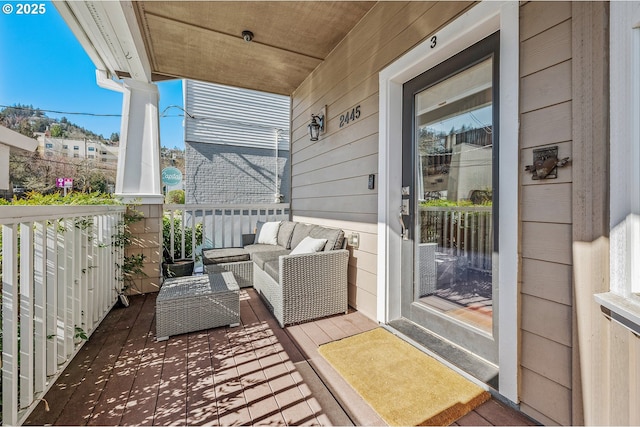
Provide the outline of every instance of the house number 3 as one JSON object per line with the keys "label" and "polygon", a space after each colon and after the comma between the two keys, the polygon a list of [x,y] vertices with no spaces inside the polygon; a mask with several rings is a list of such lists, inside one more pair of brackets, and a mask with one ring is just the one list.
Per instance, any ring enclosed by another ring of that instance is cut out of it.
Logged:
{"label": "house number 3", "polygon": [[430,48],[435,48],[437,44],[437,36],[434,35],[430,40]]}

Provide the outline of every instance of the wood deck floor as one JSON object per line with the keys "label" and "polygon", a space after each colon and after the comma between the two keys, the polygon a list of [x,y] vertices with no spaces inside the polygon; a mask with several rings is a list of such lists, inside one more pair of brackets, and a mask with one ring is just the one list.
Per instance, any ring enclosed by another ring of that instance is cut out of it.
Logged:
{"label": "wood deck floor", "polygon": [[[375,328],[377,324],[356,312],[281,329],[253,289],[243,289],[241,299],[241,326],[234,328],[220,328],[172,337],[167,341],[155,342],[155,294],[132,297],[130,308],[114,308],[45,397],[50,409],[47,413],[41,401],[24,425],[352,425],[386,425],[375,412],[344,382],[317,352],[318,345]],[[459,420],[456,425],[533,425],[528,418],[496,401],[491,400]]]}

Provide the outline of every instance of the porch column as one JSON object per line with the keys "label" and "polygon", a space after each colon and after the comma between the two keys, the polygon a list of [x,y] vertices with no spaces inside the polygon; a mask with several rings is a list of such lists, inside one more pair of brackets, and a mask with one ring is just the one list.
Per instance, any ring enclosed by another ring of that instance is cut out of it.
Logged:
{"label": "porch column", "polygon": [[115,193],[124,201],[142,205],[132,208],[142,213],[143,220],[129,225],[132,236],[132,246],[125,251],[125,255],[141,253],[145,256],[143,268],[144,274],[134,280],[133,286],[129,290],[129,294],[158,291],[161,283],[162,227],[163,204],[164,198],[162,194],[160,164],[159,119],[158,108],[159,92],[156,84],[130,79],[124,79],[122,85],[123,101],[121,131]]}
{"label": "porch column", "polygon": [[163,199],[161,187],[158,101],[159,93],[156,84],[143,82],[125,78],[122,83],[123,101],[121,131],[116,183],[116,195],[120,196],[126,202],[135,200],[142,204],[163,204]]}
{"label": "porch column", "polygon": [[159,290],[161,282],[163,197],[161,189],[159,128],[159,117],[158,112],[159,92],[156,84],[125,78],[121,84],[109,78],[105,71],[97,70],[96,74],[98,86],[123,93],[123,101],[121,130],[115,193],[126,203],[133,203],[132,209],[142,214],[142,219],[129,225],[129,229],[132,234],[132,243],[125,251],[125,255],[144,254],[143,270],[144,274],[134,279],[128,294],[155,292]]}
{"label": "porch column", "polygon": [[10,178],[9,167],[10,151],[9,147],[2,144],[0,144],[0,172],[0,192],[0,197],[10,197],[12,193]]}

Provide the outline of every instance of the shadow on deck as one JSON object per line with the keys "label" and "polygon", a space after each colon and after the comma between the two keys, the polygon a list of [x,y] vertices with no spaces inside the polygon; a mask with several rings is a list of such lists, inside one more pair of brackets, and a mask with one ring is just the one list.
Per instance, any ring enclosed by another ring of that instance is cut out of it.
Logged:
{"label": "shadow on deck", "polygon": [[[351,425],[386,425],[375,412],[344,382],[317,352],[319,345],[375,328],[378,324],[356,312],[281,329],[253,289],[244,289],[241,293],[241,326],[234,328],[219,328],[172,337],[167,341],[155,342],[155,293],[132,297],[130,307],[113,309],[45,397],[51,410],[46,412],[42,401],[28,419],[24,425]],[[458,425],[531,425],[530,421],[519,413],[495,401],[491,400],[459,420]]]}

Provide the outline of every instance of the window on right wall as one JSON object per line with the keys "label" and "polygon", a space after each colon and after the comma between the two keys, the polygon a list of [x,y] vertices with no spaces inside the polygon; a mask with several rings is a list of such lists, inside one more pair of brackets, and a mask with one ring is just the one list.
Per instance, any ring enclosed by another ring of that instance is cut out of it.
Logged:
{"label": "window on right wall", "polygon": [[610,292],[596,295],[596,301],[608,309],[613,317],[636,332],[640,334],[640,2],[610,2],[610,222]]}

